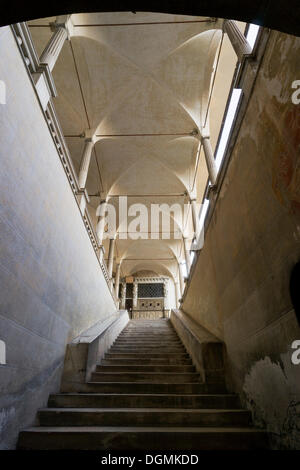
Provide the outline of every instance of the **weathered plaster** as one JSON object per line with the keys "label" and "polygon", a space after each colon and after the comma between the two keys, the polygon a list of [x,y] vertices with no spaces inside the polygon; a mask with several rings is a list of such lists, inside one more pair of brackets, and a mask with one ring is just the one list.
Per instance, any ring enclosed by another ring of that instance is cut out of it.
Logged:
{"label": "weathered plaster", "polygon": [[299,160],[299,107],[292,103],[292,82],[298,78],[300,40],[277,32],[272,31],[245,116],[233,151],[227,173],[206,236],[204,246],[199,256],[183,307],[186,312],[207,329],[224,340],[227,351],[227,382],[230,390],[236,391],[245,396],[245,402],[253,410],[255,423],[265,425],[272,434],[273,447],[299,448],[299,386],[300,368],[290,364],[290,347],[293,341],[300,338],[300,330],[292,306],[289,291],[289,279],[292,268],[300,256],[300,232],[299,191],[300,185]]}
{"label": "weathered plaster", "polygon": [[273,362],[268,356],[254,363],[245,378],[243,389],[245,396],[245,401],[247,408],[251,410],[254,422],[257,425],[265,428],[270,434],[270,440],[272,447],[282,449],[300,449],[300,391],[299,368],[291,363],[291,352],[290,350],[285,353],[280,355],[280,362]]}

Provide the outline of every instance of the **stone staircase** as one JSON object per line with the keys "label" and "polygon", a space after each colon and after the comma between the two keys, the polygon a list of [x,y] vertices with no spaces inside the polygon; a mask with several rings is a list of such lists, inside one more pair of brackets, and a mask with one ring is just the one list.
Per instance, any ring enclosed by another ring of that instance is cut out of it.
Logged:
{"label": "stone staircase", "polygon": [[256,449],[267,448],[267,436],[265,432],[251,427],[251,414],[240,408],[238,396],[227,393],[222,383],[208,384],[201,383],[201,379],[170,321],[163,319],[158,320],[132,320],[121,333],[92,375],[91,382],[85,384],[81,393],[64,393],[49,396],[48,408],[38,411],[39,426],[30,428],[19,434],[18,449],[76,449],[119,450],[189,450]]}

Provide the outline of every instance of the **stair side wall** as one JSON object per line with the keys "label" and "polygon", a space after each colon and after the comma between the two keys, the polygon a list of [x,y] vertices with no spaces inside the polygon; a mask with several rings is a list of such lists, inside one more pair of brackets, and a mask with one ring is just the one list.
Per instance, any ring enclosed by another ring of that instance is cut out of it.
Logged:
{"label": "stair side wall", "polygon": [[193,276],[186,292],[183,308],[195,321],[222,339],[226,345],[227,365],[227,381],[229,389],[240,394],[244,405],[252,411],[255,424],[265,427],[272,436],[274,448],[300,448],[300,420],[299,416],[300,392],[300,365],[292,364],[293,342],[300,339],[300,330],[290,296],[289,286],[291,271],[300,258],[300,181],[299,164],[300,119],[299,105],[292,101],[295,90],[292,85],[299,77],[300,38],[273,31],[270,35],[252,93],[231,157],[227,171],[214,212],[206,233],[203,247],[194,266]]}
{"label": "stair side wall", "polygon": [[1,55],[0,76],[6,85],[6,104],[0,105],[1,162],[0,185],[0,226],[1,238],[0,261],[0,339],[6,343],[6,365],[0,365],[0,449],[13,449],[20,430],[33,424],[38,408],[46,405],[49,394],[58,391],[63,367],[66,344],[96,322],[108,318],[116,308],[104,277],[75,199],[15,40],[10,27],[0,28],[0,51]]}
{"label": "stair side wall", "polygon": [[208,383],[215,383],[224,384],[225,382],[224,363],[224,344],[215,336],[210,333],[204,328],[199,325],[186,314],[185,312],[177,310],[171,310],[170,320],[185,347],[192,359],[197,370],[201,375],[202,381]]}

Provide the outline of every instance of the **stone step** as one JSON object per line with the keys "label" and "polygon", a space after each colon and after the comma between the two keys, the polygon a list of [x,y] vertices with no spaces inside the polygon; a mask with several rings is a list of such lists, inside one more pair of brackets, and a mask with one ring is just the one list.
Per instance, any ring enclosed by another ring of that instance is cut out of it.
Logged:
{"label": "stone step", "polygon": [[157,347],[158,346],[165,347],[163,348],[170,347],[175,347],[175,348],[179,347],[183,347],[182,343],[178,341],[171,341],[159,340],[157,341],[144,339],[144,340],[135,341],[131,339],[125,340],[121,340],[117,339],[113,344],[114,345],[119,343],[122,344],[126,345],[130,345],[130,344],[134,346],[137,345],[142,346],[143,344]]}
{"label": "stone step", "polygon": [[110,347],[113,348],[124,349],[122,348],[131,349],[151,349],[151,350],[155,349],[159,349],[164,351],[169,348],[181,351],[183,350],[183,346],[179,343],[174,343],[156,342],[158,343],[145,341],[143,342],[125,342],[117,341]]}
{"label": "stone step", "polygon": [[160,339],[164,338],[169,339],[179,339],[178,335],[175,333],[170,333],[154,334],[146,333],[146,334],[126,333],[122,333],[116,338],[132,338],[139,339],[145,337],[155,339]]}
{"label": "stone step", "polygon": [[120,342],[118,341],[112,345],[111,348],[137,348],[150,349],[157,348],[163,351],[170,349],[177,351],[185,350],[185,349],[182,343],[177,343],[155,342],[146,342],[148,341],[140,342]]}
{"label": "stone step", "polygon": [[150,319],[147,319],[139,318],[137,319],[131,319],[129,324],[127,324],[127,328],[129,326],[138,324],[138,325],[142,324],[159,325],[169,325],[171,324],[169,318]]}
{"label": "stone step", "polygon": [[[111,348],[107,354],[122,355],[131,355],[127,358],[134,357],[140,358],[140,360],[146,359],[148,357],[141,357],[144,356],[148,356],[149,359],[151,355],[155,355],[154,358],[159,358],[168,355],[166,356],[172,355],[174,356],[179,355],[183,355],[185,354],[185,350],[175,351],[177,350],[166,350],[166,353],[162,350],[157,348],[149,349],[137,348],[133,349],[121,348]],[[105,357],[106,359],[106,354]]]}
{"label": "stone step", "polygon": [[176,338],[161,338],[141,337],[137,337],[139,338],[129,336],[128,338],[117,338],[114,343],[116,342],[120,342],[129,343],[127,342],[134,343],[145,343],[143,342],[158,344],[156,343],[161,343],[182,344],[182,342]]}
{"label": "stone step", "polygon": [[163,338],[172,339],[179,339],[178,335],[174,333],[175,334],[167,333],[159,333],[161,334],[153,333],[146,333],[138,332],[140,333],[121,334],[117,337],[120,338],[120,337],[124,338],[128,338],[131,337],[139,339],[144,338],[150,338],[154,339],[158,338],[159,339]]}
{"label": "stone step", "polygon": [[157,354],[180,353],[184,353],[185,351],[184,347],[180,348],[172,348],[168,347],[164,348],[160,347],[151,347],[153,348],[147,347],[129,347],[121,346],[123,347],[112,346],[109,351],[111,353],[123,353],[130,352],[134,354],[135,353],[150,354],[154,352],[154,350]]}
{"label": "stone step", "polygon": [[137,332],[139,332],[137,333],[143,332],[147,334],[153,332],[153,334],[161,335],[164,334],[174,335],[178,335],[178,333],[172,328],[161,328],[153,330],[149,329],[137,329],[131,328],[133,329],[126,329],[120,332],[119,335],[129,334],[133,334]]}
{"label": "stone step", "polygon": [[121,331],[120,334],[124,334],[130,332],[141,331],[150,332],[148,331],[153,331],[157,334],[165,333],[176,334],[177,334],[177,332],[174,328],[169,326],[155,327],[139,327],[133,326],[135,327],[128,327]]}
{"label": "stone step", "polygon": [[166,350],[171,349],[177,351],[185,350],[185,349],[182,343],[176,343],[156,342],[157,343],[152,342],[148,342],[144,341],[145,342],[121,342],[113,343],[111,347],[112,348],[137,348],[150,349],[157,348],[164,352],[166,352]]}
{"label": "stone step", "polygon": [[[189,359],[178,359],[177,357],[171,358],[164,358],[166,357],[160,358],[151,358],[151,357],[146,359],[144,358],[141,364],[148,365],[192,365],[192,361]],[[124,365],[128,364],[129,365],[135,364],[139,361],[135,358],[110,358],[108,359],[102,359],[101,362],[102,365],[112,365],[118,363],[116,364]]]}
{"label": "stone step", "polygon": [[130,427],[110,427],[34,427],[21,432],[19,436],[18,449],[46,450],[50,449],[63,450],[121,450],[125,451],[132,450],[145,450],[149,451],[166,449],[179,450],[251,450],[266,449],[268,445],[267,434],[263,431],[248,427]]}
{"label": "stone step", "polygon": [[155,329],[147,328],[141,329],[135,328],[131,328],[120,333],[120,335],[131,334],[138,334],[138,335],[142,334],[149,335],[149,334],[154,335],[176,335],[177,337],[177,333],[174,329],[168,328],[162,329],[160,328]]}
{"label": "stone step", "polygon": [[158,318],[160,319],[132,319],[126,326],[126,328],[147,326],[163,328],[164,327],[168,327],[172,326],[172,325],[168,319]]}
{"label": "stone step", "polygon": [[183,352],[184,353],[162,353],[152,352],[144,353],[139,351],[137,352],[121,352],[123,353],[110,352],[105,354],[105,359],[134,359],[138,361],[138,362],[150,359],[157,359],[162,360],[160,359],[171,360],[188,360],[190,359],[187,353]]}
{"label": "stone step", "polygon": [[143,321],[145,322],[132,323],[132,321],[129,322],[126,326],[123,331],[127,329],[134,328],[148,328],[146,327],[162,329],[168,328],[174,330],[172,323],[168,321],[165,322],[160,319],[159,322],[156,322],[152,320],[153,321],[149,322]]}
{"label": "stone step", "polygon": [[250,424],[251,418],[251,412],[244,410],[217,410],[193,409],[129,408],[116,408],[112,409],[102,408],[68,408],[48,408],[39,410],[38,415],[40,426],[157,426],[229,426],[246,426]]}
{"label": "stone step", "polygon": [[101,363],[101,365],[97,365],[96,372],[132,372],[173,372],[171,373],[178,372],[182,373],[187,372],[195,372],[195,367],[192,365],[160,365],[162,364],[154,365],[143,365],[139,364],[129,365],[116,364],[112,365],[105,365]]}
{"label": "stone step", "polygon": [[157,334],[158,333],[147,332],[149,333],[141,332],[134,332],[130,333],[123,333],[118,336],[118,338],[127,338],[132,337],[137,339],[146,338],[154,339],[158,338],[159,339],[163,338],[170,339],[179,339],[178,335],[176,334],[166,332]]}
{"label": "stone step", "polygon": [[164,334],[177,335],[177,333],[174,329],[170,328],[156,328],[146,327],[144,328],[132,328],[124,330],[119,334],[128,334],[126,333],[133,334]]}
{"label": "stone step", "polygon": [[84,392],[97,393],[112,393],[125,394],[129,393],[156,394],[179,394],[224,393],[226,392],[225,388],[223,384],[207,384],[194,382],[192,383],[174,383],[144,382],[93,382],[91,381],[86,384],[82,384],[80,389]]}
{"label": "stone step", "polygon": [[119,336],[115,339],[118,340],[122,340],[126,341],[130,340],[135,341],[143,341],[145,340],[150,341],[154,341],[154,342],[163,340],[164,341],[169,341],[174,342],[172,341],[180,342],[179,338],[175,336],[172,337],[164,335],[159,336],[155,335],[152,336],[148,335],[138,335],[132,336],[134,335],[129,335],[127,336]]}
{"label": "stone step", "polygon": [[154,350],[138,348],[136,349],[131,349],[121,348],[123,349],[117,348],[119,349],[112,349],[108,352],[111,354],[118,355],[123,355],[128,354],[132,355],[127,358],[134,357],[139,358],[142,360],[141,356],[146,356],[144,355],[150,356],[154,353],[156,358],[162,357],[165,354],[171,354],[176,355],[183,354],[186,352],[183,350],[177,352],[173,350],[169,350],[165,353],[157,348],[152,349]]}
{"label": "stone step", "polygon": [[114,344],[118,343],[131,344],[145,344],[143,343],[158,345],[156,344],[161,344],[163,341],[163,344],[179,345],[183,345],[182,344],[178,339],[167,339],[163,338],[159,339],[152,339],[144,338],[134,339],[130,337],[126,339],[122,338],[119,338],[114,341]]}
{"label": "stone step", "polygon": [[60,394],[50,395],[48,403],[48,407],[69,408],[102,408],[119,408],[123,407],[130,408],[182,408],[229,409],[237,409],[240,405],[238,396],[231,394],[196,394],[192,395],[160,394],[111,394],[91,393],[87,394],[72,393],[68,394]]}
{"label": "stone step", "polygon": [[185,383],[200,382],[200,375],[197,373],[179,373],[139,372],[126,372],[128,373],[120,372],[103,372],[99,373],[93,371],[91,379],[94,382],[143,382],[150,383],[148,382],[165,383]]}
{"label": "stone step", "polygon": [[155,341],[135,341],[127,340],[129,341],[120,340],[116,340],[113,344],[112,346],[115,347],[129,347],[129,348],[133,347],[133,348],[137,347],[142,348],[140,347],[147,348],[159,348],[163,347],[164,349],[168,347],[173,348],[183,347],[181,343],[177,342]]}
{"label": "stone step", "polygon": [[143,326],[159,327],[159,328],[172,326],[170,320],[166,318],[166,319],[161,318],[159,319],[133,319],[127,324],[126,328],[137,326]]}

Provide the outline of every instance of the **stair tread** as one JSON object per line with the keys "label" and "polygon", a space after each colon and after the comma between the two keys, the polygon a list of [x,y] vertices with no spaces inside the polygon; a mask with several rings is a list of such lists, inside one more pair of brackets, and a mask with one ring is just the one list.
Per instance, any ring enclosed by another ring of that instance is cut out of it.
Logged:
{"label": "stair tread", "polygon": [[157,352],[153,354],[149,352],[134,352],[130,351],[124,352],[119,352],[113,351],[105,354],[110,355],[122,355],[124,354],[132,356],[130,357],[139,356],[149,356],[149,358],[154,358],[158,356],[162,356],[166,357],[171,356],[173,357],[184,356],[187,358],[188,358],[188,354],[183,352],[178,354],[169,352],[167,354],[161,353],[157,353]]}
{"label": "stair tread", "polygon": [[173,367],[175,371],[175,369],[180,367],[185,368],[194,367],[193,364],[188,364],[182,363],[184,364],[164,363],[146,364],[142,364],[130,363],[128,364],[118,363],[114,361],[113,362],[108,364],[105,362],[106,363],[97,364],[97,368],[102,367],[124,367],[124,368],[128,366],[133,368],[136,367],[143,367],[147,368],[156,367]]}
{"label": "stair tread", "polygon": [[[126,375],[145,375],[145,374],[150,376],[153,375],[160,375],[164,376],[168,375],[172,376],[177,375],[197,375],[198,377],[199,373],[197,372],[150,372],[136,371],[138,372],[132,371],[126,371]],[[106,375],[104,374],[111,375],[124,375],[124,371],[120,371],[108,372],[110,371],[104,372],[105,371],[98,372],[96,371],[92,373],[94,374],[101,375]]]}
{"label": "stair tread", "polygon": [[[183,386],[184,385],[204,385],[204,382],[184,382],[186,383],[178,382],[172,382],[168,383],[158,382],[143,382],[142,384],[143,386],[150,385],[163,385],[168,384],[172,386],[177,385]],[[86,383],[89,384],[106,384],[104,385],[110,384],[117,385],[115,384],[120,384],[125,385],[123,384],[137,385],[137,383],[135,382],[96,382],[90,381]]]}
{"label": "stair tread", "polygon": [[62,396],[64,397],[68,396],[72,397],[74,396],[78,397],[87,396],[91,397],[98,396],[120,396],[125,397],[123,396],[138,397],[147,397],[151,396],[156,397],[154,396],[161,397],[167,396],[174,397],[183,397],[181,396],[188,397],[238,397],[238,395],[236,394],[219,393],[193,394],[154,394],[148,395],[150,394],[136,393],[138,394],[132,393],[127,394],[109,393],[59,393],[50,395],[51,397]]}
{"label": "stair tread", "polygon": [[128,407],[98,408],[78,408],[50,407],[48,408],[42,408],[38,410],[41,412],[50,412],[59,413],[57,412],[67,413],[71,412],[80,413],[84,412],[88,413],[92,413],[99,412],[103,413],[120,412],[118,413],[126,412],[149,413],[165,413],[165,412],[174,414],[179,413],[197,413],[201,414],[208,413],[249,413],[249,410],[237,409],[224,409],[218,408],[214,409],[206,408],[134,408]]}
{"label": "stair tread", "polygon": [[219,426],[217,427],[201,426],[197,427],[187,426],[182,427],[176,426],[152,427],[124,426],[60,426],[47,426],[39,427],[37,426],[28,428],[20,433],[35,432],[40,432],[44,433],[51,432],[57,432],[61,433],[68,432],[76,433],[85,432],[89,433],[96,432],[127,432],[145,433],[162,432],[160,433],[169,432],[180,432],[184,433],[188,432],[195,433],[228,433],[228,432],[236,434],[243,433],[257,433],[266,434],[265,430],[260,429],[248,426],[240,427]]}
{"label": "stair tread", "polygon": [[[107,364],[97,365],[95,372],[101,373],[102,372],[113,372],[111,373],[119,372],[123,373],[134,372],[134,371],[139,372],[151,372],[155,373],[162,372],[169,373],[171,366],[167,364],[165,365],[137,365]],[[194,372],[195,368],[193,365],[173,365],[171,371],[179,373],[181,372],[190,373]]]}

